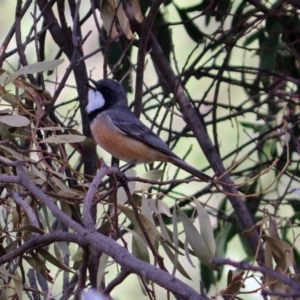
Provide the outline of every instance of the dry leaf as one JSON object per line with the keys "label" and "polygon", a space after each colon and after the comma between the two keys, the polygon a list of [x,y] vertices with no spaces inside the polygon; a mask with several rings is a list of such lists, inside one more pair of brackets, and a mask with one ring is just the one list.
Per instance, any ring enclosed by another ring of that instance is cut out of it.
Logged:
{"label": "dry leaf", "polygon": [[222,295],[226,295],[226,299],[231,299],[231,297],[235,295],[239,292],[243,285],[243,276],[245,272],[243,271],[237,271],[229,270],[227,276],[227,285],[226,289],[221,292]]}
{"label": "dry leaf", "polygon": [[115,0],[115,6],[117,9],[117,15],[118,21],[127,38],[130,40],[134,39],[134,36],[131,30],[129,20],[127,17],[122,5],[120,2],[120,0]]}
{"label": "dry leaf", "polygon": [[277,264],[277,267],[281,269],[281,271],[285,271],[288,267],[293,266],[294,262],[293,250],[291,246],[287,243],[283,241],[269,237],[270,236],[263,236],[264,240],[265,238],[266,245],[268,245],[272,253],[272,256]]}
{"label": "dry leaf", "polygon": [[115,24],[111,25],[114,20],[114,14],[115,8],[114,1],[105,0],[107,1],[102,1],[102,5],[100,10],[101,18],[103,22],[103,25],[108,34],[110,34],[110,37],[113,38],[118,35],[118,33]]}
{"label": "dry leaf", "polygon": [[[131,30],[129,21],[121,3],[120,0],[103,0],[101,5],[100,12],[104,27],[107,32],[112,38],[118,35],[118,33],[115,24],[111,23],[116,21],[115,18],[116,16],[117,21],[128,39],[134,39],[134,36]],[[140,6],[138,0],[130,0],[132,14],[137,21],[142,23],[143,17]]]}
{"label": "dry leaf", "polygon": [[132,7],[133,14],[136,20],[141,23],[143,21],[143,17],[140,6],[139,1],[140,0],[131,0],[129,1]]}

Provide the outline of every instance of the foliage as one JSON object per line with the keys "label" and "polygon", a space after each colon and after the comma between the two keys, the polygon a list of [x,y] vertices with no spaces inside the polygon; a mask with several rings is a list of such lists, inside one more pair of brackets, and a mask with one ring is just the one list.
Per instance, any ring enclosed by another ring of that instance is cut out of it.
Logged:
{"label": "foliage", "polygon": [[[164,287],[163,298],[170,297],[170,293],[178,299],[208,299],[208,295],[225,299],[244,298],[245,289],[253,297],[257,291],[274,299],[285,296],[300,297],[298,236],[299,210],[299,102],[300,6],[298,1],[281,1],[225,0],[217,1],[197,0],[193,5],[172,0],[137,1],[133,0],[74,1],[18,0],[8,24],[1,15],[3,40],[0,49],[0,157],[1,225],[0,248],[1,298],[35,299],[48,298],[63,299],[114,296],[118,299],[127,299],[120,291],[129,274],[138,274],[141,292],[150,299],[159,298],[156,285]],[[180,156],[197,168],[214,175],[214,180],[206,184],[168,164],[152,163],[139,177],[135,170],[114,159],[111,168],[100,157],[109,157],[102,150],[98,151],[91,135],[86,110],[88,77],[96,78],[102,76],[113,78],[121,82],[128,95],[133,111]],[[199,280],[198,270],[201,275],[201,290],[197,291],[190,286]],[[217,283],[222,289],[218,292],[213,290]],[[222,280],[222,275],[227,276],[227,285]],[[233,266],[228,272],[223,265]],[[90,286],[94,290],[81,292]],[[250,278],[257,282],[253,288]]]}

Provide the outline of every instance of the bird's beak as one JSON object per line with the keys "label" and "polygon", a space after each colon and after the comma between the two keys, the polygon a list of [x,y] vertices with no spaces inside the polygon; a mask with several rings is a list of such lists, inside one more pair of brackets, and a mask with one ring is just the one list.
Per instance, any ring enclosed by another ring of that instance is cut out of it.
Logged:
{"label": "bird's beak", "polygon": [[96,88],[97,82],[91,78],[89,78],[89,82],[90,80]]}
{"label": "bird's beak", "polygon": [[89,81],[93,83],[92,84],[95,86],[91,86],[88,81],[86,84],[89,88],[95,89],[97,82],[91,78],[89,78]]}

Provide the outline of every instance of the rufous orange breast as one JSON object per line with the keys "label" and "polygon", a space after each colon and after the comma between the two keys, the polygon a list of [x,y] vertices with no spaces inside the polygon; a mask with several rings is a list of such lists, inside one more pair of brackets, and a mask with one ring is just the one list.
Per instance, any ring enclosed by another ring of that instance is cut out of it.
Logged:
{"label": "rufous orange breast", "polygon": [[168,157],[164,154],[158,151],[144,143],[134,139],[125,134],[119,129],[114,125],[108,113],[102,113],[97,116],[90,125],[91,130],[95,140],[97,144],[98,144],[109,153],[115,157],[119,159],[127,162],[138,163],[150,163],[154,161],[168,161]]}

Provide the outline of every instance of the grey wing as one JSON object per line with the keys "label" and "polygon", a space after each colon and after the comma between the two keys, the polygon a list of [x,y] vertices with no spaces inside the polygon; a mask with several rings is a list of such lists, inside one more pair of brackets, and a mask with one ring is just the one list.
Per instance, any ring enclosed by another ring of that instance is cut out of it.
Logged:
{"label": "grey wing", "polygon": [[153,132],[138,119],[129,109],[124,112],[124,111],[120,109],[116,112],[114,111],[108,112],[115,126],[119,128],[123,132],[129,136],[143,142],[149,146],[162,152],[171,157],[178,158],[178,156],[172,152],[172,151],[167,145],[164,141],[163,141]]}

